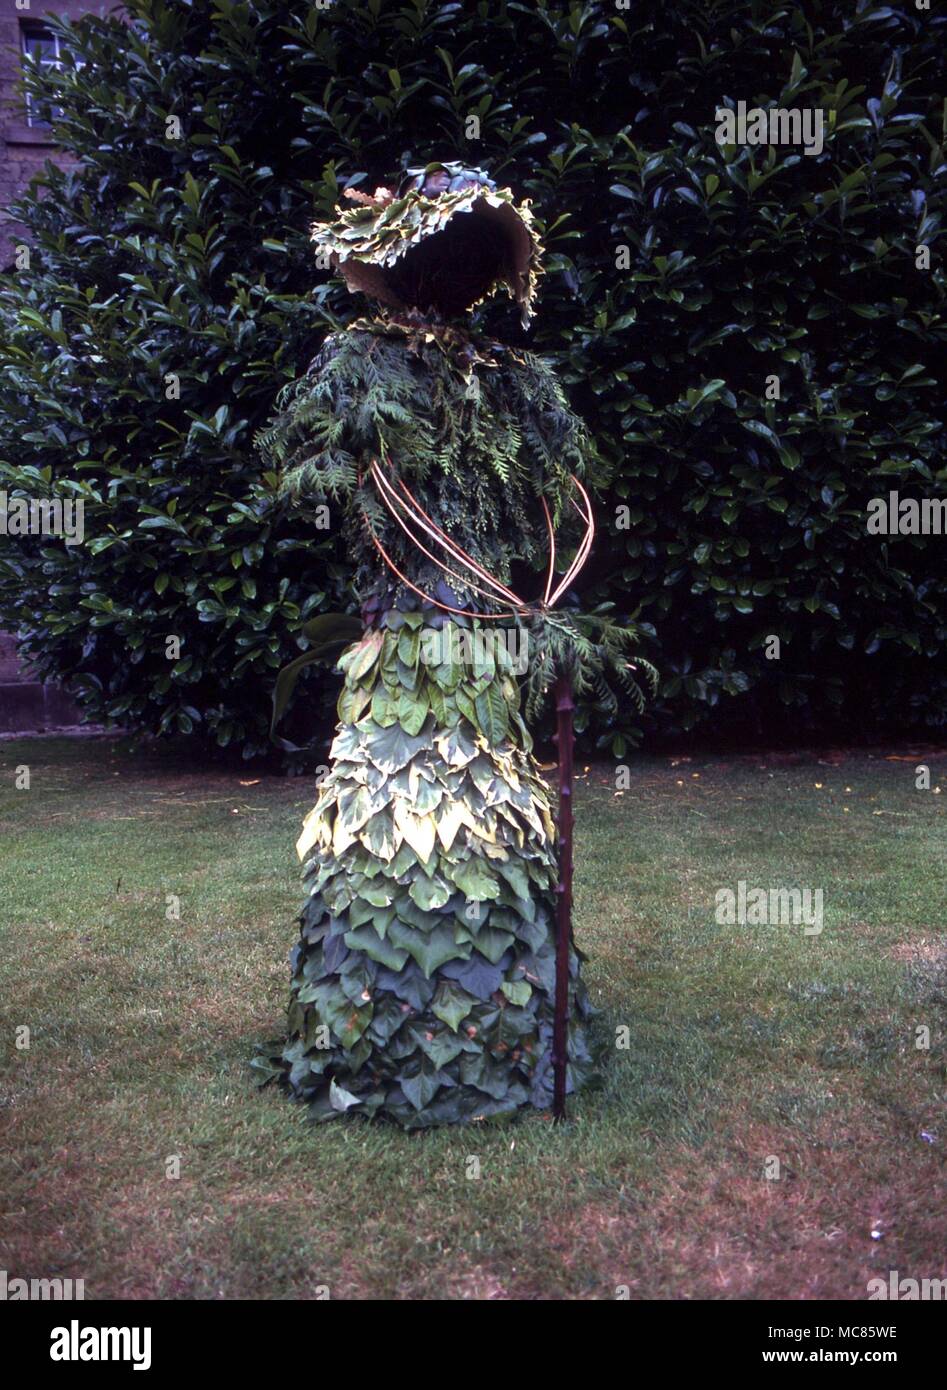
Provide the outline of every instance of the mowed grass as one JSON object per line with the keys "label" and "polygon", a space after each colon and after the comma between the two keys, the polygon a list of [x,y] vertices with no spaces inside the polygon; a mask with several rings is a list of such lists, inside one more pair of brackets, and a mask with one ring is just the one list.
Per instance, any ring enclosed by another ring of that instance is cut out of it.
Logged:
{"label": "mowed grass", "polygon": [[[37,740],[0,743],[2,1078],[2,1265],[12,1276],[84,1278],[87,1297],[299,1298],[328,1287],[332,1298],[613,1298],[626,1287],[632,1298],[865,1298],[868,1279],[896,1268],[902,1277],[944,1277],[947,1246],[945,1079],[947,760],[943,753],[678,760],[633,760],[630,789],[616,795],[614,769],[593,765],[578,785],[576,930],[608,1055],[602,1090],[572,1101],[567,1126],[535,1114],[507,1127],[478,1126],[411,1135],[355,1119],[316,1127],[276,1090],[255,1090],[247,1062],[257,1041],[280,1033],[299,890],[293,841],[314,797],[312,782],[202,769],[158,751],[131,753],[120,740]],[[716,924],[715,893],[744,879],[750,886],[823,888],[825,930]],[[925,760],[944,794],[915,789],[914,765]],[[15,789],[16,767],[30,766],[30,790]],[[15,1047],[19,1026],[30,1027],[30,1049]],[[916,1047],[918,1027],[930,1028],[930,1049]],[[779,1159],[779,1179],[763,1176],[770,1159]],[[180,900],[180,920],[168,915],[170,894]]]}

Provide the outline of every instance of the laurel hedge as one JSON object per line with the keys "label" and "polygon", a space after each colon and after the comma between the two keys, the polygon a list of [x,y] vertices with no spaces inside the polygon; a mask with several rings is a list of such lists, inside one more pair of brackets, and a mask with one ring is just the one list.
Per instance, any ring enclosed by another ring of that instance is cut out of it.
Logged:
{"label": "laurel hedge", "polygon": [[[298,652],[302,622],[349,599],[349,563],[331,515],[324,531],[281,500],[252,443],[282,385],[305,367],[328,333],[364,309],[312,260],[307,228],[351,184],[368,186],[404,166],[460,157],[533,199],[550,253],[531,345],[551,357],[613,471],[585,596],[636,616],[663,681],[647,716],[580,709],[588,739],[620,756],[642,733],[798,738],[929,730],[943,723],[947,685],[947,569],[942,536],[867,534],[866,512],[873,497],[945,495],[943,218],[945,185],[947,15],[861,0],[786,5],[755,0],[441,4],[433,0],[211,0],[129,0],[126,17],[55,24],[82,62],[30,78],[36,99],[55,105],[57,138],[76,162],[46,174],[18,208],[33,241],[0,288],[0,491],[84,500],[86,542],[0,537],[0,622],[16,628],[40,673],[68,684],[91,717],[254,755],[266,752],[270,693],[277,668]],[[820,153],[795,145],[717,144],[718,109],[822,110],[826,124]],[[332,709],[337,681],[321,675],[300,683],[294,717],[309,726]],[[524,342],[515,312],[495,303],[484,311],[491,332]]]}

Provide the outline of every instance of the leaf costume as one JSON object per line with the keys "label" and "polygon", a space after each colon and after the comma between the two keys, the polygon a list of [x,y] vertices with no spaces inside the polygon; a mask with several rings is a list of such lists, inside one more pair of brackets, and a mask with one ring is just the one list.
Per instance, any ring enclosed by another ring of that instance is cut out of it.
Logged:
{"label": "leaf costume", "polygon": [[[556,626],[513,604],[506,619],[485,574],[506,590],[519,572],[551,571],[550,536],[568,547],[576,510],[574,490],[595,457],[588,436],[541,357],[474,336],[457,316],[504,284],[529,318],[534,303],[541,251],[528,211],[477,171],[441,164],[409,172],[397,189],[380,189],[313,233],[352,288],[367,292],[386,307],[328,338],[306,375],[285,389],[259,447],[296,498],[341,505],[366,627],[337,662],[344,678],[330,770],[298,843],[307,895],[293,957],[288,1042],[256,1064],[324,1119],[343,1113],[383,1114],[410,1128],[512,1115],[522,1107],[548,1108],[552,1097],[551,1039],[555,968],[556,833],[547,788],[539,773],[521,706],[515,643],[495,638],[541,633],[528,657],[536,697],[551,677]],[[586,1025],[590,1012],[575,950],[569,949],[568,1085],[575,1090],[593,1073]],[[446,563],[441,538],[450,539],[470,563]]]}

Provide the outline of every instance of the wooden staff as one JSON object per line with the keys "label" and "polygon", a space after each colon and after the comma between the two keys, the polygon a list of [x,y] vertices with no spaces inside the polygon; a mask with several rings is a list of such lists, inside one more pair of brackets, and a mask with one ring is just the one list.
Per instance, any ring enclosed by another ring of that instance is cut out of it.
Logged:
{"label": "wooden staff", "polygon": [[567,1075],[569,986],[569,961],[572,936],[571,922],[573,863],[573,723],[574,705],[571,681],[567,675],[561,673],[555,684],[557,728],[559,796],[558,817],[558,855],[556,977],[553,1048],[554,1088],[553,1113],[556,1123],[564,1119]]}

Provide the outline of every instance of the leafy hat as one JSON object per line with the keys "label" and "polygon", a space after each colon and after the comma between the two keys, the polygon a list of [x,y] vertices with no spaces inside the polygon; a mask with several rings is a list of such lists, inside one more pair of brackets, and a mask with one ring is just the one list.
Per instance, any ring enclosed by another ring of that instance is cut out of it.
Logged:
{"label": "leafy hat", "polygon": [[314,224],[311,238],[318,248],[328,251],[331,264],[340,271],[349,289],[361,291],[396,309],[413,308],[453,316],[464,312],[504,286],[519,305],[524,326],[533,315],[542,249],[527,201],[517,204],[510,188],[498,188],[483,171],[454,162],[407,170],[396,187],[378,187],[373,195],[350,189],[345,193],[357,206],[339,209],[335,221]]}

